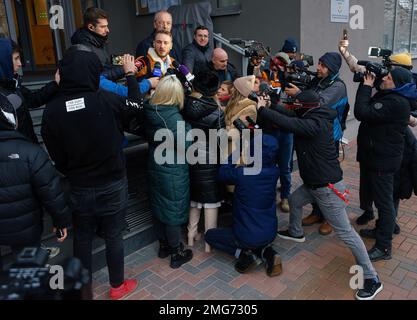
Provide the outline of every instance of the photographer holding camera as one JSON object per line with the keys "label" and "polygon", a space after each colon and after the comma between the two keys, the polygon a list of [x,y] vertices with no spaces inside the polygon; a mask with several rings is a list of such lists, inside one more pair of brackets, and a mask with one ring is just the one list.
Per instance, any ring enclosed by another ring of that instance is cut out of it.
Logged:
{"label": "photographer holding camera", "polygon": [[[339,155],[339,145],[343,135],[343,129],[348,107],[348,100],[346,86],[344,82],[339,77],[339,71],[341,67],[342,60],[340,54],[333,52],[329,52],[320,57],[317,69],[317,77],[312,80],[311,87],[320,97],[320,103],[322,108],[329,108],[337,111],[337,116],[334,120],[333,127],[333,136],[335,147],[334,157],[337,159]],[[313,210],[311,214],[303,220],[303,226],[309,226],[323,221],[323,217],[317,205],[313,203]],[[291,97],[295,97],[302,91],[296,86],[290,83],[290,87],[284,91]],[[333,231],[330,225],[325,220],[321,225],[319,229],[320,234],[327,235]]]}
{"label": "photographer holding camera", "polygon": [[364,81],[359,87],[356,98],[355,109],[355,117],[361,122],[357,139],[358,147],[357,158],[361,168],[361,185],[366,185],[378,211],[379,221],[376,231],[376,244],[369,252],[370,259],[374,261],[391,259],[392,237],[394,230],[396,216],[393,197],[394,175],[400,168],[404,150],[404,136],[410,117],[410,109],[412,101],[416,99],[416,88],[412,81],[412,75],[410,71],[402,67],[392,67],[387,75],[382,78],[380,89],[373,97],[372,92],[376,77],[368,71],[364,76]]}
{"label": "photographer holding camera", "polygon": [[[367,179],[361,177],[366,174],[362,168],[360,171],[360,187],[359,191],[360,203],[360,208],[364,211],[362,215],[356,219],[356,223],[359,225],[366,225],[367,223],[375,218],[372,205],[373,203],[371,192],[365,183]],[[349,45],[349,41],[346,34],[339,42],[339,50],[352,72],[362,74],[366,73],[366,66],[360,65],[358,64],[358,60],[348,49]],[[394,65],[398,65],[410,70],[413,68],[411,55],[407,52],[397,53],[399,54],[390,55],[385,57],[385,64]],[[409,124],[412,128],[417,125],[417,119],[412,115],[410,115]],[[397,223],[394,230],[394,234],[400,234],[400,228]],[[364,233],[368,233],[367,231],[361,230],[361,235],[364,236]],[[380,50],[386,52],[388,50]]]}

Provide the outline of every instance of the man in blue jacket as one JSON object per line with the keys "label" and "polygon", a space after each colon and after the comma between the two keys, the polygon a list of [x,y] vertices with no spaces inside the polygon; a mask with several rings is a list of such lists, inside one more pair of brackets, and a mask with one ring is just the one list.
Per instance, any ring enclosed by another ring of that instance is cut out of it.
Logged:
{"label": "man in blue jacket", "polygon": [[271,243],[275,240],[278,223],[276,213],[276,206],[275,195],[276,185],[279,175],[279,170],[276,164],[278,149],[278,142],[273,136],[265,134],[254,138],[256,140],[262,137],[262,167],[259,175],[245,175],[244,166],[235,166],[231,160],[239,157],[229,156],[229,163],[220,167],[219,172],[219,180],[228,185],[235,185],[233,205],[233,228],[218,228],[208,230],[205,236],[206,242],[211,246],[239,258],[235,265],[236,272],[245,273],[255,268],[259,263],[259,258],[265,262],[266,271],[268,276],[278,276],[282,271],[281,260],[279,255],[272,249]]}

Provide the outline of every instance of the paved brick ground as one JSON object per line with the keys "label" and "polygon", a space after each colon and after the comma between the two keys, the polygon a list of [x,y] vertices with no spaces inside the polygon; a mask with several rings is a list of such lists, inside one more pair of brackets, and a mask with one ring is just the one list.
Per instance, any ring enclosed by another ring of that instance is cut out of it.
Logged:
{"label": "paved brick ground", "polygon": [[[273,245],[281,255],[283,262],[283,274],[274,278],[267,277],[263,266],[259,266],[255,272],[245,275],[238,274],[233,267],[234,259],[220,252],[205,254],[202,240],[193,247],[194,257],[191,262],[176,270],[169,268],[168,259],[162,260],[157,258],[157,242],[126,257],[126,276],[137,278],[140,282],[139,288],[127,298],[132,300],[141,299],[211,300],[282,299],[349,300],[354,299],[354,293],[349,287],[349,268],[356,263],[349,250],[334,235],[322,236],[317,231],[318,225],[305,228],[307,241],[303,245],[277,238]],[[417,196],[401,203],[398,221],[402,233],[393,239],[393,260],[377,262],[375,266],[381,277],[385,288],[376,299],[410,299],[417,300]],[[359,182],[359,168],[355,160],[356,152],[356,143],[352,141],[346,151],[347,156],[343,164],[345,182],[351,191],[351,203],[347,210],[355,228],[360,230],[353,220],[360,214],[358,194]],[[107,269],[103,269],[94,274],[94,295],[96,299],[107,299],[108,285]],[[277,212],[279,220],[279,229],[285,228],[288,224],[288,214]],[[301,181],[296,171],[293,175],[294,187],[298,186]],[[367,248],[373,247],[373,240],[364,240]],[[304,213],[308,214],[311,209],[307,207]]]}

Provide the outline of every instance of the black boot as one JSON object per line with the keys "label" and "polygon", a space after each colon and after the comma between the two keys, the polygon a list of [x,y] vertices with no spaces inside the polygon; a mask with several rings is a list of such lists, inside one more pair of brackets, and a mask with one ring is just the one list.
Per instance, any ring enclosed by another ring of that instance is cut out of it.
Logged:
{"label": "black boot", "polygon": [[366,225],[367,223],[375,218],[373,211],[365,211],[356,221],[357,224],[360,225]]}
{"label": "black boot", "polygon": [[184,247],[182,243],[181,243],[179,247],[172,250],[171,257],[170,267],[174,269],[176,269],[180,267],[184,264],[188,262],[192,259],[193,255],[192,251],[189,249],[184,250]]}
{"label": "black boot", "polygon": [[160,244],[158,253],[158,257],[162,259],[164,259],[168,257],[171,253],[172,249],[171,248],[168,244],[166,240],[159,240],[159,244]]}
{"label": "black boot", "polygon": [[247,273],[255,269],[261,262],[257,257],[251,250],[246,250],[248,251],[243,251],[241,252],[237,261],[235,264],[235,270],[240,273]]}
{"label": "black boot", "polygon": [[265,262],[265,266],[267,275],[270,277],[279,276],[282,272],[282,265],[281,258],[275,250],[270,246],[267,246],[262,253],[262,258]]}
{"label": "black boot", "polygon": [[400,234],[401,231],[400,227],[396,222],[395,226],[394,231],[393,233],[397,235]]}

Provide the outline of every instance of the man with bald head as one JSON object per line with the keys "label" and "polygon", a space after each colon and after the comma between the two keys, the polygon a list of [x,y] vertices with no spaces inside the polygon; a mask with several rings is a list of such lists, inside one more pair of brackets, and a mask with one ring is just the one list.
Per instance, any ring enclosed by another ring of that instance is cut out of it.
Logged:
{"label": "man with bald head", "polygon": [[230,63],[228,61],[228,54],[224,49],[220,48],[215,48],[213,52],[212,58],[208,65],[208,68],[213,71],[217,74],[221,83],[227,80],[232,81],[239,77],[235,67]]}
{"label": "man with bald head", "polygon": [[[153,45],[154,38],[155,32],[163,30],[165,31],[172,32],[172,16],[169,12],[165,11],[160,11],[155,14],[154,19],[154,31],[145,39],[140,42],[137,47],[136,52],[136,57],[145,56],[147,55],[148,51]],[[173,47],[169,55],[179,62],[182,61],[181,57],[181,53],[182,49],[180,44],[173,39]]]}

